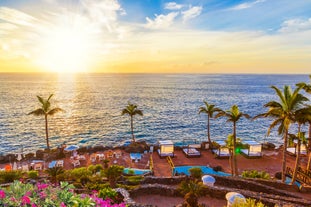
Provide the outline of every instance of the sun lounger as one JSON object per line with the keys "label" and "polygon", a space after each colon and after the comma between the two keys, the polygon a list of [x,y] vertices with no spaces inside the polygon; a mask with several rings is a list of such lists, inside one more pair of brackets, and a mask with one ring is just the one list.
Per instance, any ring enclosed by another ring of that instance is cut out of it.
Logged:
{"label": "sun lounger", "polygon": [[27,164],[23,164],[22,167],[22,171],[29,171],[29,165]]}
{"label": "sun lounger", "polygon": [[78,160],[76,160],[72,162],[73,166],[75,167],[80,166],[80,161]]}
{"label": "sun lounger", "polygon": [[102,153],[98,153],[96,156],[98,159],[99,160],[101,161],[105,159],[105,155]]}
{"label": "sun lounger", "polygon": [[[288,147],[286,148],[286,152],[290,154],[291,155],[296,156],[298,153],[298,145],[296,144],[292,147]],[[300,151],[300,155],[307,155],[307,151],[306,146],[305,144],[301,144]]]}
{"label": "sun lounger", "polygon": [[242,149],[240,150],[241,154],[247,157],[248,158],[258,158],[262,157],[262,144],[255,141],[249,140],[247,141],[243,141],[243,144],[245,144],[249,147],[245,149]]}
{"label": "sun lounger", "polygon": [[36,170],[40,171],[44,168],[43,167],[42,163],[35,163],[34,166],[34,170]]}
{"label": "sun lounger", "polygon": [[119,150],[118,150],[114,152],[115,156],[117,159],[121,157],[122,156],[122,152]]}
{"label": "sun lounger", "polygon": [[56,166],[59,167],[64,167],[64,161],[62,160],[58,160]]}
{"label": "sun lounger", "polygon": [[217,159],[218,158],[229,158],[230,156],[229,148],[227,147],[226,146],[226,142],[224,141],[216,141],[217,146],[218,145],[217,147],[212,149],[212,153],[214,153]]}
{"label": "sun lounger", "polygon": [[196,150],[198,149],[188,147],[187,148],[183,148],[183,152],[186,156],[186,157],[190,158],[195,157],[200,157],[201,155],[200,151]]}
{"label": "sun lounger", "polygon": [[141,153],[130,153],[130,157],[133,162],[137,162],[140,161],[142,156],[141,157]]}
{"label": "sun lounger", "polygon": [[159,141],[159,146],[158,153],[160,157],[160,158],[169,157],[167,156],[174,157],[174,146],[173,142],[169,140],[164,140],[166,141]]}

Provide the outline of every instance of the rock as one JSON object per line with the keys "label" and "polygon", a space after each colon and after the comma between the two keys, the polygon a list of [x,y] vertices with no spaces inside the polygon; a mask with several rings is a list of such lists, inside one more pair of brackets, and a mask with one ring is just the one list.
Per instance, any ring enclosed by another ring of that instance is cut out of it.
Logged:
{"label": "rock", "polygon": [[273,150],[277,147],[272,143],[268,142],[264,142],[266,143],[263,143],[262,148],[263,146],[263,149],[269,150]]}

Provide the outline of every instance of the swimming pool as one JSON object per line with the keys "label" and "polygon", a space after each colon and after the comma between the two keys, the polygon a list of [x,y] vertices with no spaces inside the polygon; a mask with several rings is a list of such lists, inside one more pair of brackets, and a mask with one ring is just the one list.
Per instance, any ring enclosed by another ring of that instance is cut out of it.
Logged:
{"label": "swimming pool", "polygon": [[134,172],[134,175],[143,175],[149,173],[151,173],[151,171],[146,169],[129,168],[124,168],[123,173],[126,174],[131,174],[129,173],[130,171]]}
{"label": "swimming pool", "polygon": [[173,175],[177,174],[175,173],[181,174],[179,173],[183,173],[187,175],[191,175],[190,174],[189,170],[192,168],[200,168],[202,170],[203,174],[208,174],[222,176],[229,176],[232,174],[225,173],[221,171],[217,171],[213,170],[213,168],[205,166],[176,166],[173,171]]}

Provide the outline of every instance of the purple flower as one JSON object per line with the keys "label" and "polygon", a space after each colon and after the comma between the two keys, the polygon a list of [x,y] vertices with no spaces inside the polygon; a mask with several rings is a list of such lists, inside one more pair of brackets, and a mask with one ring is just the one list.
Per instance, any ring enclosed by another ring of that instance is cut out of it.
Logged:
{"label": "purple flower", "polygon": [[4,199],[6,196],[5,192],[2,190],[0,190],[0,199]]}
{"label": "purple flower", "polygon": [[31,202],[29,197],[27,196],[23,196],[22,199],[22,205],[30,204],[30,202]]}

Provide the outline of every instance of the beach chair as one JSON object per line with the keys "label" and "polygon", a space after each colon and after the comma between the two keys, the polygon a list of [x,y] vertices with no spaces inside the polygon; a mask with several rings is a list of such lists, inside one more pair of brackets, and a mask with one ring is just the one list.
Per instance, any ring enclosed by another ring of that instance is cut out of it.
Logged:
{"label": "beach chair", "polygon": [[98,159],[99,160],[101,161],[105,159],[105,155],[102,153],[98,153],[96,156]]}
{"label": "beach chair", "polygon": [[35,163],[34,166],[34,170],[36,170],[40,171],[44,168],[43,167],[42,163]]}
{"label": "beach chair", "polygon": [[96,163],[96,155],[92,154],[90,157],[90,159],[92,163]]}
{"label": "beach chair", "polygon": [[23,164],[22,167],[22,171],[29,171],[29,165],[27,164]]}
{"label": "beach chair", "polygon": [[80,166],[80,161],[78,160],[76,160],[72,162],[73,166],[76,167]]}
{"label": "beach chair", "polygon": [[86,160],[86,157],[83,155],[79,155],[79,160],[84,161],[82,160]]}
{"label": "beach chair", "polygon": [[153,153],[154,149],[154,146],[151,145],[149,151],[151,153]]}
{"label": "beach chair", "polygon": [[58,160],[56,166],[59,167],[64,167],[64,161],[62,160]]}
{"label": "beach chair", "polygon": [[115,156],[117,159],[121,157],[122,156],[122,152],[119,150],[118,150],[114,152]]}
{"label": "beach chair", "polygon": [[247,146],[247,148],[245,149],[240,149],[241,154],[247,157],[248,158],[258,158],[262,157],[262,144],[252,140],[249,140],[241,142]]}

